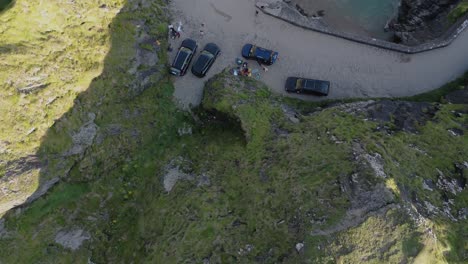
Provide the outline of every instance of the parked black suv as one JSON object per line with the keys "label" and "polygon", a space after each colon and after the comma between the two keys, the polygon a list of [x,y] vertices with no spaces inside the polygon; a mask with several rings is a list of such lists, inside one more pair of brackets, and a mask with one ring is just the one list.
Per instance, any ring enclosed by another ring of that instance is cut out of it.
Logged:
{"label": "parked black suv", "polygon": [[193,74],[201,78],[204,77],[213,64],[217,57],[220,53],[220,49],[219,48],[216,44],[212,43],[208,43],[201,52],[199,56],[193,65],[191,70]]}
{"label": "parked black suv", "polygon": [[192,60],[197,49],[197,44],[194,40],[190,39],[185,39],[182,43],[173,62],[172,66],[170,69],[170,73],[174,75],[181,76],[185,75],[190,63]]}
{"label": "parked black suv", "polygon": [[286,81],[285,88],[286,91],[292,93],[300,93],[317,95],[322,96],[327,96],[329,92],[330,86],[330,82],[326,81],[294,77],[288,77]]}
{"label": "parked black suv", "polygon": [[264,64],[271,65],[277,60],[278,56],[278,52],[259,47],[255,45],[251,44],[245,44],[242,49],[242,56],[247,59],[251,59],[256,60],[260,63]]}

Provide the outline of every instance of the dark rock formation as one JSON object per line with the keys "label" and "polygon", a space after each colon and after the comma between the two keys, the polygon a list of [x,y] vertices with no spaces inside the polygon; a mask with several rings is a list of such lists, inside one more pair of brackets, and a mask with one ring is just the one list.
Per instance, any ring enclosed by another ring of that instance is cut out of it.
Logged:
{"label": "dark rock formation", "polygon": [[389,29],[395,32],[395,41],[408,45],[417,45],[436,38],[443,34],[443,33],[450,25],[450,24],[446,16],[453,6],[459,2],[459,0],[402,0],[398,15],[396,18],[389,23]]}
{"label": "dark rock formation", "polygon": [[380,128],[384,127],[388,123],[392,123],[394,130],[400,130],[414,133],[418,133],[418,126],[424,125],[428,120],[432,119],[438,110],[437,106],[429,103],[382,100],[368,105],[365,108],[369,119],[381,123]]}
{"label": "dark rock formation", "polygon": [[448,102],[455,104],[468,104],[468,87],[467,85],[464,89],[456,90],[446,95],[445,98]]}

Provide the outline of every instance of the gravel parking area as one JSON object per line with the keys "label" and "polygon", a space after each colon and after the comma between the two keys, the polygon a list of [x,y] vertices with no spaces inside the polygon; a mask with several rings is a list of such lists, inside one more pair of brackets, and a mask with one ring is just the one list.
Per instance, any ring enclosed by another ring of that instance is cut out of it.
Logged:
{"label": "gravel parking area", "polygon": [[[280,52],[278,61],[265,72],[252,60],[250,65],[261,70],[261,79],[276,93],[308,100],[372,97],[393,97],[413,95],[437,88],[468,70],[468,34],[466,30],[450,47],[414,55],[402,54],[364,45],[303,29],[261,13],[255,15],[255,0],[172,0],[170,5],[172,10],[173,24],[182,23],[182,35],[180,39],[170,41],[174,49],[169,58],[173,59],[182,40],[187,37],[195,39],[199,44],[200,51],[207,42],[214,42],[222,49],[221,54],[205,78],[200,79],[189,73],[183,77],[175,77],[175,99],[184,107],[199,105],[201,100],[205,81],[226,67],[235,64],[235,59],[241,56],[241,47],[246,43],[251,43]],[[301,95],[289,95],[284,90],[284,82],[288,76],[298,76],[331,81],[332,85],[329,96],[325,98]],[[201,28],[205,34],[200,33]]]}

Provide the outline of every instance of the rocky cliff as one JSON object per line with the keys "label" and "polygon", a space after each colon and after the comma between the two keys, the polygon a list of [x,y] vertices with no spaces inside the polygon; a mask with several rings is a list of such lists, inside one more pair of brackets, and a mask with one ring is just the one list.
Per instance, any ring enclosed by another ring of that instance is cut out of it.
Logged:
{"label": "rocky cliff", "polygon": [[395,32],[395,41],[410,45],[416,45],[431,40],[440,36],[450,25],[450,24],[447,18],[448,13],[460,0],[402,0],[398,15],[394,20],[389,23],[389,29]]}

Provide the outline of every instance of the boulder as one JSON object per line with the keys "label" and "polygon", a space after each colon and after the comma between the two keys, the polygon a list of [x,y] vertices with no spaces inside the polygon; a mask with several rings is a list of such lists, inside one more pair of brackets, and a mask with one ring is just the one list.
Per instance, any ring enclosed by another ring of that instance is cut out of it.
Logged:
{"label": "boulder", "polygon": [[447,18],[447,14],[455,4],[459,2],[458,0],[402,0],[397,17],[388,23],[388,28],[395,32],[395,41],[408,45],[417,45],[436,38],[442,34],[450,25]]}

